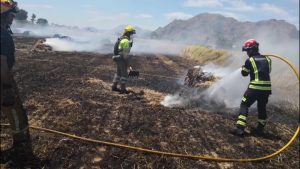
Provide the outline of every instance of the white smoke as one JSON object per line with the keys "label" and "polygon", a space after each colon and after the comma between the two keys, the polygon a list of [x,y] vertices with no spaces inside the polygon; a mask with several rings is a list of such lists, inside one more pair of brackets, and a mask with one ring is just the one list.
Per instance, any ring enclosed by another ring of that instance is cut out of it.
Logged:
{"label": "white smoke", "polygon": [[109,52],[105,47],[101,41],[97,39],[93,39],[85,41],[72,40],[68,39],[51,38],[47,38],[45,42],[43,43],[46,45],[51,46],[54,51],[66,51],[73,52],[71,51],[82,52],[103,52],[101,53]]}
{"label": "white smoke", "polygon": [[185,103],[183,96],[182,98],[178,93],[174,95],[167,95],[161,103],[163,105],[167,107],[179,106],[183,106]]}
{"label": "white smoke", "polygon": [[[168,107],[179,106],[194,106],[196,105],[203,109],[203,107],[213,109],[221,107],[230,108],[235,108],[239,107],[243,95],[248,85],[250,80],[249,76],[245,77],[241,76],[241,67],[244,63],[247,57],[244,53],[239,53],[245,56],[232,56],[226,64],[221,66],[220,65],[208,64],[202,67],[204,72],[210,72],[221,79],[205,90],[201,90],[189,89],[180,94],[180,92],[166,96],[161,104]],[[276,58],[270,57],[273,63],[271,76],[272,86],[272,94],[270,98],[271,104],[286,103],[290,103],[299,108],[299,82],[293,71],[291,70],[289,66]],[[278,55],[282,55],[292,62],[299,71],[299,57],[295,57],[300,53],[293,43],[294,48],[290,46],[285,49],[284,52],[277,49],[274,53]]]}
{"label": "white smoke", "polygon": [[179,55],[182,50],[184,49],[185,45],[180,43],[177,43],[165,40],[144,39],[140,38],[136,38],[131,52],[134,53],[155,53],[173,55]]}
{"label": "white smoke", "polygon": [[[50,46],[56,51],[83,51],[87,52],[108,53],[112,53],[115,41],[113,41],[117,39],[117,35],[114,39],[113,36],[103,38],[103,37],[99,36],[95,36],[85,41],[78,41],[65,39],[51,38],[47,38],[45,44]],[[134,42],[133,46],[131,50],[131,54],[138,55],[136,54],[143,53],[148,53],[155,54],[161,53],[159,54],[177,55],[181,52],[184,47],[184,45],[179,44],[175,44],[167,41],[136,38]]]}
{"label": "white smoke", "polygon": [[163,105],[168,107],[177,106],[189,106],[193,102],[192,104],[196,103],[196,105],[210,107],[206,104],[219,105],[224,106],[228,108],[234,108],[239,106],[241,98],[249,82],[249,77],[245,78],[241,76],[241,68],[237,65],[241,65],[241,58],[236,57],[232,57],[231,61],[226,67],[212,64],[208,64],[202,67],[203,72],[209,72],[221,79],[205,90],[187,89],[188,91],[185,90],[181,96],[177,93],[173,95],[169,95],[160,103]]}
{"label": "white smoke", "polygon": [[[45,44],[52,47],[54,51],[65,51],[70,52],[75,51],[82,52],[111,53],[113,52],[114,45],[117,40],[121,35],[122,32],[116,32],[113,30],[106,30],[90,31],[85,29],[66,27],[52,26],[48,26],[40,27],[42,26],[23,25],[21,26],[17,25],[13,26],[13,31],[18,34],[25,34],[28,36],[42,37],[46,38]],[[164,40],[157,40],[146,38],[148,37],[136,36],[139,38],[134,38],[134,42],[133,46],[131,50],[131,54],[148,53],[164,54],[173,55],[179,55],[185,45]],[[59,36],[63,36],[66,38],[53,37],[58,35]]]}
{"label": "white smoke", "polygon": [[[247,83],[249,82],[249,77],[244,78],[240,74],[240,68],[244,63],[247,58],[246,54],[239,51],[235,53],[227,63],[221,66],[218,66],[210,64],[203,67],[204,71],[213,73],[221,79],[205,91],[190,89],[188,97],[179,92],[173,95],[167,96],[161,104],[168,106],[177,105],[188,105],[199,100],[204,102],[202,104],[214,102],[214,104],[224,105],[227,107],[238,107],[242,96],[247,87]],[[45,44],[52,46],[55,51],[79,51],[103,53],[112,53],[114,44],[121,32],[114,32],[105,30],[91,31],[84,29],[53,26],[42,27],[36,26],[30,26],[26,26],[18,27],[19,26],[12,27],[14,32],[21,34],[25,32],[31,36],[45,37],[46,41]],[[299,81],[293,74],[289,67],[284,63],[275,58],[272,58],[273,64],[273,69],[271,74],[273,93],[269,100],[272,102],[277,102],[283,100],[287,100],[299,105]],[[272,41],[271,37],[265,36],[269,33],[260,33],[255,37],[260,44],[260,50],[262,54],[275,54],[283,56],[287,58],[299,69],[299,39],[282,39],[282,41]],[[145,53],[157,53],[174,55],[178,55],[184,47],[184,44],[161,40],[156,40],[140,37],[134,39],[134,44],[132,50],[132,54]],[[57,34],[68,37],[66,38],[54,38],[52,37]],[[241,56],[234,56],[236,55],[243,55]]]}

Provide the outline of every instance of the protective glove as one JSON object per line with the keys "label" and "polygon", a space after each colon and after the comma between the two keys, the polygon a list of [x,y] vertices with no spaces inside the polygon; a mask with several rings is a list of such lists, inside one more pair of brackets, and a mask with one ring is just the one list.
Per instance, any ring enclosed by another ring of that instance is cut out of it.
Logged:
{"label": "protective glove", "polygon": [[242,76],[248,76],[248,75],[250,72],[244,65],[240,68],[242,69],[241,72]]}

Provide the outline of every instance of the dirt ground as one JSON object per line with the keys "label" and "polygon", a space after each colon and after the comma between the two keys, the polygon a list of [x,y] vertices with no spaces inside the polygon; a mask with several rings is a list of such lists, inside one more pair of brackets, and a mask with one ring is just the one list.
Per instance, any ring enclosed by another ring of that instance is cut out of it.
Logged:
{"label": "dirt ground", "polygon": [[[21,96],[28,113],[30,124],[81,136],[100,140],[163,151],[217,157],[240,158],[251,158],[264,156],[274,152],[286,144],[292,136],[298,125],[298,112],[294,112],[294,115],[286,116],[279,107],[268,108],[269,113],[276,117],[271,119],[266,128],[267,134],[263,137],[255,137],[249,134],[244,139],[227,134],[235,122],[235,115],[221,111],[215,112],[203,111],[200,104],[199,109],[191,108],[167,108],[159,104],[167,94],[175,92],[181,87],[177,79],[171,78],[184,75],[190,67],[195,65],[195,61],[185,59],[180,57],[155,54],[142,54],[138,56],[132,56],[132,66],[141,72],[140,79],[129,81],[129,89],[134,92],[128,95],[124,95],[109,91],[115,67],[110,54],[102,54],[70,52],[53,52],[49,51],[31,52],[32,48],[38,39],[34,38],[15,38],[17,51],[17,63],[15,67],[15,78],[18,84]],[[85,142],[31,129],[31,136],[34,153],[38,161],[36,168],[53,169],[61,168],[80,169],[89,168],[114,169],[198,169],[202,168],[221,169],[233,168],[242,169],[256,169],[261,168],[270,169],[287,168],[292,169],[299,168],[299,140],[296,141],[281,154],[271,159],[260,162],[237,163],[204,161],[181,158],[167,157]],[[1,151],[8,149],[11,145],[10,129],[6,127],[1,127]],[[11,161],[5,162],[1,161],[1,169],[16,168],[18,161]],[[255,126],[256,116],[253,112],[249,117],[249,126]],[[2,115],[1,123],[7,123],[7,119]]]}

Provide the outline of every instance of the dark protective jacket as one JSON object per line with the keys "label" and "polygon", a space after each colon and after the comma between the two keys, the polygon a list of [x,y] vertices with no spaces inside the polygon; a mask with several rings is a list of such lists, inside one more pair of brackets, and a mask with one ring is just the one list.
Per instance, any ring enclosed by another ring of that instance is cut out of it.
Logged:
{"label": "dark protective jacket", "polygon": [[9,30],[1,28],[1,37],[0,41],[1,47],[1,55],[5,55],[7,58],[7,62],[9,69],[13,69],[12,68],[15,62],[15,47],[13,39]]}
{"label": "dark protective jacket", "polygon": [[250,73],[250,83],[248,87],[250,89],[258,91],[263,91],[271,94],[271,82],[270,77],[272,62],[271,64],[271,59],[265,56],[263,56],[259,54],[252,56],[247,59],[244,66],[242,66],[242,70],[241,72],[243,76],[248,76]]}

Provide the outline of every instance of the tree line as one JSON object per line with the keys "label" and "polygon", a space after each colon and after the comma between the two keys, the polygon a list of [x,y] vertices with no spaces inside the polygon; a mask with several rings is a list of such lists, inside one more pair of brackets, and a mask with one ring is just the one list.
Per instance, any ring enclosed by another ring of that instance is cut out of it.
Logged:
{"label": "tree line", "polygon": [[29,21],[28,18],[28,12],[26,10],[22,9],[20,9],[15,18],[16,20],[21,22],[24,23],[30,23],[39,25],[46,26],[49,24],[47,19],[43,18],[38,18],[38,20],[36,14],[33,13]]}

